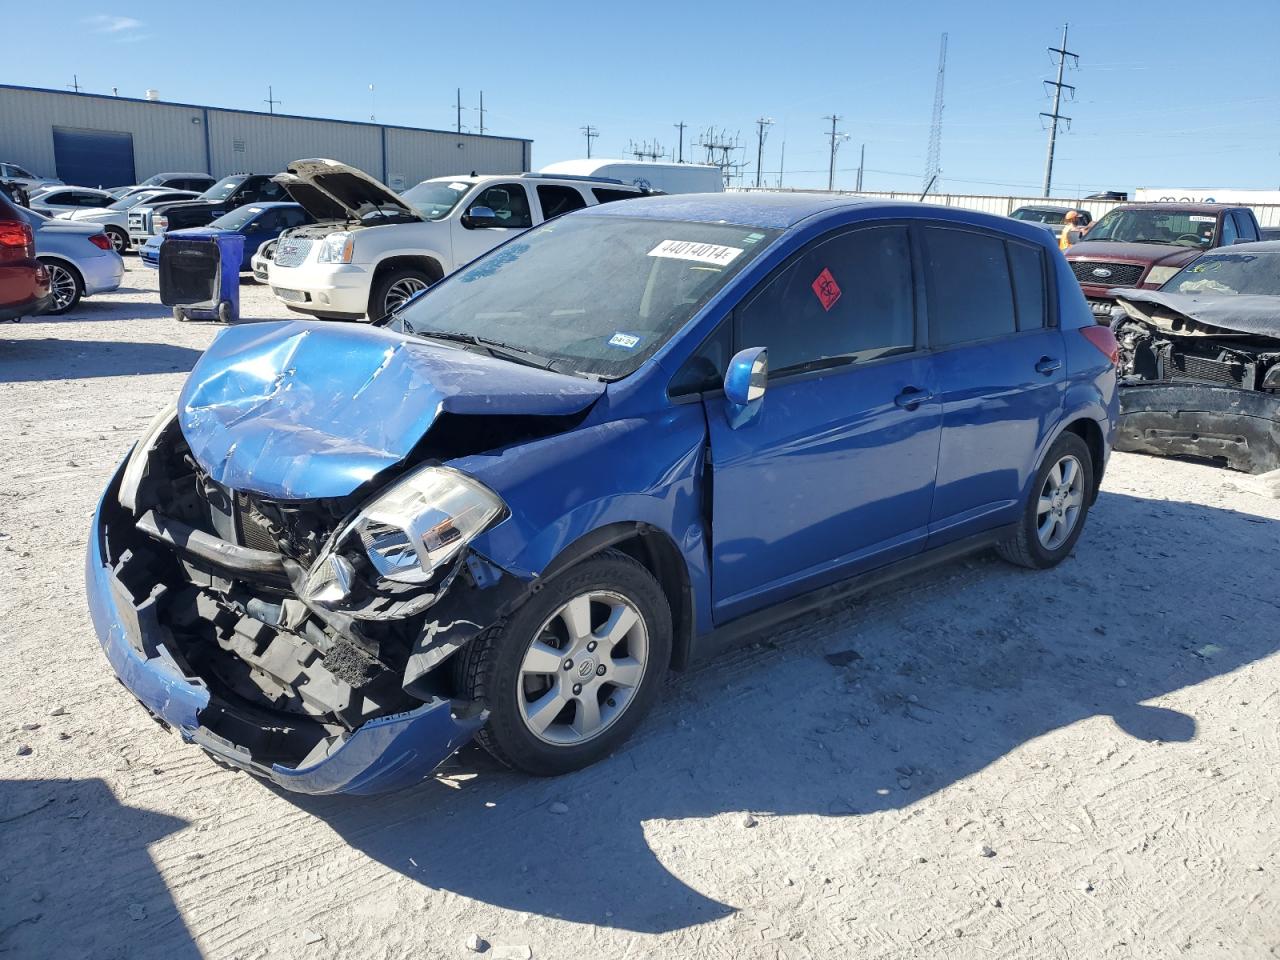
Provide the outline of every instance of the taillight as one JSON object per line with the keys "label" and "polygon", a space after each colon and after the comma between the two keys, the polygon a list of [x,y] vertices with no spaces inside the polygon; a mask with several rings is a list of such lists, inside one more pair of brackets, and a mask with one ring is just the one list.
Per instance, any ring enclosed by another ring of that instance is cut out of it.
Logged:
{"label": "taillight", "polygon": [[91,235],[88,239],[91,244],[105,251],[113,248],[110,240],[105,233]]}
{"label": "taillight", "polygon": [[32,229],[29,224],[22,220],[0,221],[0,260],[9,261],[31,259],[34,255],[34,237]]}
{"label": "taillight", "polygon": [[1080,328],[1080,333],[1095,347],[1106,356],[1113,367],[1118,363],[1119,355],[1118,343],[1110,328],[1106,326],[1096,324],[1091,326]]}

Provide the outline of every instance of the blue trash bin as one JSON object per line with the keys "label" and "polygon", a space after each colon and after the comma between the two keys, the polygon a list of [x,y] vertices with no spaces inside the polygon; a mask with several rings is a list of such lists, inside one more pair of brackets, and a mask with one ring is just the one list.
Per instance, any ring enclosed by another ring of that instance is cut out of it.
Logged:
{"label": "blue trash bin", "polygon": [[225,323],[233,322],[239,318],[239,275],[243,256],[244,236],[230,231],[194,229],[166,237],[160,246],[159,267],[160,298],[162,303],[172,307],[175,319],[215,319]]}

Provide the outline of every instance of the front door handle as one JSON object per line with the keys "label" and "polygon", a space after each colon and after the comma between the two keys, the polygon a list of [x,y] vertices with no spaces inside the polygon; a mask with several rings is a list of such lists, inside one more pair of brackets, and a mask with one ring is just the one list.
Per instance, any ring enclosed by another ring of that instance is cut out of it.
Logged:
{"label": "front door handle", "polygon": [[1039,373],[1048,376],[1052,374],[1061,368],[1062,362],[1058,359],[1045,356],[1040,359],[1035,365],[1035,370]]}
{"label": "front door handle", "polygon": [[933,399],[933,393],[913,387],[907,387],[895,397],[895,403],[898,407],[908,410],[914,410],[923,403]]}

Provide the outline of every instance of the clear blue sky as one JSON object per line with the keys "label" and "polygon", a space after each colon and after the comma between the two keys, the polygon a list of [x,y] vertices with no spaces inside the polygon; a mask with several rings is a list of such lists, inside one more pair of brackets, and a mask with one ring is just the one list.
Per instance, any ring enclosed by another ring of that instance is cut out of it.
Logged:
{"label": "clear blue sky", "polygon": [[940,33],[949,32],[941,164],[943,189],[999,193],[1039,192],[1047,140],[1037,113],[1050,109],[1040,81],[1053,75],[1047,46],[1058,44],[1064,19],[1071,21],[1070,48],[1080,54],[1080,69],[1068,72],[1078,96],[1062,108],[1075,122],[1058,143],[1055,194],[1141,186],[1280,188],[1280,2],[1273,0],[1130,2],[994,0],[971,2],[674,3],[428,4],[409,0],[205,5],[84,2],[47,3],[38,17],[60,41],[9,43],[0,66],[2,82],[61,88],[76,74],[85,90],[142,97],[145,87],[158,88],[163,99],[263,110],[269,83],[286,113],[452,128],[456,86],[463,90],[463,125],[476,130],[478,91],[485,91],[486,131],[534,139],[534,166],[584,155],[583,124],[598,127],[595,155],[623,155],[630,141],[655,140],[674,152],[677,121],[686,121],[685,158],[703,153],[692,145],[709,126],[741,133],[749,183],[754,180],[756,117],[772,116],[763,169],[775,179],[785,140],[784,185],[825,187],[828,148],[822,116],[836,112],[849,136],[837,158],[837,186],[852,187],[860,143],[866,143],[866,189],[918,188],[924,171]]}

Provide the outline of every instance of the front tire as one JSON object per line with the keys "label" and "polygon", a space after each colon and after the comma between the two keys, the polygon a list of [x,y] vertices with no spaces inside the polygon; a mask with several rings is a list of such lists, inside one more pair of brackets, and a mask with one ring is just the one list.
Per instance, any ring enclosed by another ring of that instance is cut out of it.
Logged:
{"label": "front tire", "polygon": [[1083,531],[1093,493],[1093,463],[1087,444],[1076,434],[1068,432],[1061,435],[1053,444],[1037,472],[1015,534],[995,547],[1002,558],[1014,564],[1034,569],[1045,569],[1055,566],[1069,555]]}
{"label": "front tire", "polygon": [[414,296],[428,288],[432,282],[431,276],[420,270],[411,268],[396,268],[388,271],[374,283],[370,299],[368,314],[369,319],[375,320],[385,316],[400,308]]}
{"label": "front tire", "polygon": [[537,776],[558,775],[585,767],[608,755],[630,737],[658,696],[658,689],[671,655],[671,612],[666,598],[652,574],[635,560],[616,550],[603,551],[553,578],[510,617],[489,628],[468,645],[459,664],[460,693],[486,703],[490,716],[476,740],[500,762]]}

